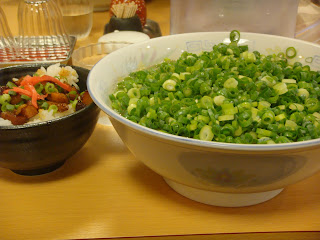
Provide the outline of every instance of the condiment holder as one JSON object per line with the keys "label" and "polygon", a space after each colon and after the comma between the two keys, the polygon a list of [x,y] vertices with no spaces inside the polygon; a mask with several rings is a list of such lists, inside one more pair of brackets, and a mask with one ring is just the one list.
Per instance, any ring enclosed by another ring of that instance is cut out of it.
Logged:
{"label": "condiment holder", "polygon": [[105,31],[106,33],[113,32],[116,30],[123,31],[137,31],[141,32],[143,31],[143,27],[141,21],[139,17],[136,13],[138,6],[133,2],[129,2],[131,3],[122,3],[116,4],[111,7],[111,10],[114,15],[110,18],[109,24],[106,27]]}
{"label": "condiment holder", "polygon": [[151,38],[160,37],[162,35],[159,24],[151,19],[147,19],[147,14],[145,2],[144,0],[112,0],[110,6],[110,22],[105,25],[104,32],[105,35],[111,33],[115,31],[129,31],[142,32],[146,34]]}

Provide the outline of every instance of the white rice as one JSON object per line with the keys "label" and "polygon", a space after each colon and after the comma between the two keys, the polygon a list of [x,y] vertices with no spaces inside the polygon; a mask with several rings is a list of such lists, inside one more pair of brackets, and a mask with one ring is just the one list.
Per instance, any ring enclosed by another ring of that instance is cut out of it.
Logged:
{"label": "white rice", "polygon": [[7,126],[12,125],[11,121],[3,119],[4,118],[0,118],[0,126]]}
{"label": "white rice", "polygon": [[78,77],[79,77],[77,73],[73,68],[69,66],[61,67],[59,62],[58,64],[51,65],[46,69],[43,67],[40,68],[37,72],[38,76],[47,75],[54,77],[60,77],[60,81],[68,84],[75,87],[79,90],[79,88],[77,84],[79,81]]}
{"label": "white rice", "polygon": [[[39,68],[36,73],[40,76],[47,75],[54,77],[59,77],[61,82],[67,83],[72,86],[79,90],[79,88],[77,84],[79,81],[77,72],[72,68],[69,66],[63,67],[62,68],[58,62],[57,64],[51,65],[46,69],[43,67]],[[75,112],[71,104],[68,105],[69,109],[67,111],[61,112],[57,112],[53,115],[53,111],[43,110],[45,109],[39,109],[39,113],[28,121],[26,124],[34,123],[51,120],[57,118],[68,115],[74,112]],[[0,126],[7,126],[12,125],[11,121],[7,120],[4,119],[0,117]]]}
{"label": "white rice", "polygon": [[[61,112],[56,112],[54,115],[52,110],[50,111],[42,109],[39,109],[39,113],[35,116],[30,119],[29,120],[26,124],[34,123],[51,120],[68,115],[74,112],[75,112],[71,104],[68,105],[69,109],[67,111]],[[1,125],[1,121],[0,123]]]}

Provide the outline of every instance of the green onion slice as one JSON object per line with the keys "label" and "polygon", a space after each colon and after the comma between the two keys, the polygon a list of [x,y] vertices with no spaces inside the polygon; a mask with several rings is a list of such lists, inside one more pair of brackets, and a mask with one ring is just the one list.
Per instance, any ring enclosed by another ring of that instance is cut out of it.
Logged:
{"label": "green onion slice", "polygon": [[295,57],[297,53],[295,48],[293,47],[288,47],[286,50],[286,54],[287,58],[291,59]]}
{"label": "green onion slice", "polygon": [[53,111],[53,115],[54,114],[58,111],[58,107],[55,105],[50,105],[48,109],[48,112]]}
{"label": "green onion slice", "polygon": [[240,38],[240,32],[238,30],[234,30],[230,32],[230,41],[233,42],[237,42],[235,43],[239,42]]}

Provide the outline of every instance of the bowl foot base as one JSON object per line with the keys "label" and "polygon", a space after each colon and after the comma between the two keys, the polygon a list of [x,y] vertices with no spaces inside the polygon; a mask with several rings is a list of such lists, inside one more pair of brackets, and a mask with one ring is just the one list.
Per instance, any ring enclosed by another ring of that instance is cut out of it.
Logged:
{"label": "bowl foot base", "polygon": [[173,181],[166,178],[164,178],[168,185],[172,188],[178,193],[192,200],[205,204],[223,207],[241,207],[255,205],[266,201],[271,199],[279,194],[283,189],[279,189],[265,192],[253,193],[222,193],[203,190],[190,187]]}
{"label": "bowl foot base", "polygon": [[44,174],[49,173],[61,167],[65,162],[65,160],[61,161],[52,165],[42,168],[38,169],[24,170],[12,170],[11,168],[11,171],[15,173],[20,175],[31,176],[40,175]]}

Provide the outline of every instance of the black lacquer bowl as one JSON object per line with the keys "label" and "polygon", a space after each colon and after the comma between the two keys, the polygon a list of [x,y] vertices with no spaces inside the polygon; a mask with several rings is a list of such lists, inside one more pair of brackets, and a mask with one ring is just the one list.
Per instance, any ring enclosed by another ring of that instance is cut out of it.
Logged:
{"label": "black lacquer bowl", "polygon": [[[79,150],[84,145],[91,135],[96,125],[100,109],[93,103],[83,109],[69,115],[63,117],[48,121],[17,126],[0,126],[0,167],[9,169],[18,174],[25,175],[38,175],[50,172],[62,166],[65,161]],[[48,67],[48,64],[35,64],[33,65],[25,65],[9,67],[0,69],[0,85],[4,85],[14,77],[17,78],[28,74],[32,74],[42,66]],[[87,89],[86,83],[89,70],[83,68],[72,66],[77,72],[79,76],[79,80],[78,84],[82,92]]]}

